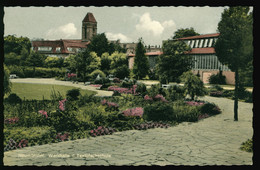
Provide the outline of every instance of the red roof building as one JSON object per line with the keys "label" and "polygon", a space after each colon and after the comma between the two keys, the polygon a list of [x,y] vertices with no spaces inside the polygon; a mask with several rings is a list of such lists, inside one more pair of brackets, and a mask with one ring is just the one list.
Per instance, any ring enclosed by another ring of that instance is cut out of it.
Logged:
{"label": "red roof building", "polygon": [[51,56],[66,57],[70,55],[70,54],[74,54],[86,48],[90,42],[93,36],[97,34],[97,23],[95,18],[93,14],[91,13],[87,13],[82,22],[82,39],[72,40],[74,39],[68,39],[52,40],[32,41],[32,46],[33,50],[46,55]]}
{"label": "red roof building", "polygon": [[87,48],[87,45],[91,42],[85,42],[81,40],[65,40],[61,39],[59,40],[54,40],[36,41],[32,41],[32,44],[33,50],[50,56],[60,56],[65,57],[69,55],[70,54],[74,54],[85,48]]}

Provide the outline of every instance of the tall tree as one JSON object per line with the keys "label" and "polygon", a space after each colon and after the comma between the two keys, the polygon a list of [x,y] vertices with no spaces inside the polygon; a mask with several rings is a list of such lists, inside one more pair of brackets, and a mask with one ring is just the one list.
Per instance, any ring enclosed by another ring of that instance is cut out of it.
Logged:
{"label": "tall tree", "polygon": [[177,30],[174,34],[173,39],[175,39],[185,37],[193,36],[200,35],[199,33],[195,32],[194,28],[192,27],[190,28],[184,28],[186,29],[182,28]]}
{"label": "tall tree", "polygon": [[149,63],[148,58],[145,54],[146,52],[145,48],[143,44],[142,38],[140,38],[136,47],[136,50],[134,60],[133,72],[135,76],[137,79],[141,79],[148,75],[149,69]]}
{"label": "tall tree", "polygon": [[235,89],[234,112],[234,120],[238,122],[238,99],[239,77],[239,70],[246,68],[246,67],[250,60],[252,60],[253,55],[253,44],[252,46],[253,38],[252,30],[253,26],[253,22],[252,13],[249,13],[249,7],[244,7],[239,6],[235,7],[226,8],[222,14],[221,20],[218,25],[218,30],[220,34],[217,41],[215,45],[216,54],[219,60],[223,64],[227,64],[230,69],[235,72]]}
{"label": "tall tree", "polygon": [[88,47],[89,51],[93,51],[97,53],[98,56],[101,56],[103,53],[108,52],[109,52],[109,46],[108,39],[106,37],[105,33],[100,33],[102,34],[98,34],[94,36],[93,37],[91,41],[91,42]]}
{"label": "tall tree", "polygon": [[113,53],[110,58],[111,58],[111,67],[110,65],[111,71],[109,71],[117,77],[121,79],[122,79],[129,76],[130,72],[128,65],[128,60],[125,53],[118,53],[117,51]]}
{"label": "tall tree", "polygon": [[156,69],[159,76],[160,82],[168,84],[169,81],[174,81],[178,82],[180,81],[179,77],[185,72],[191,69],[191,64],[192,64],[191,60],[191,56],[187,55],[184,53],[190,50],[190,48],[185,42],[181,41],[168,40],[163,42],[162,51],[163,49],[163,54],[158,57],[157,67]]}
{"label": "tall tree", "polygon": [[19,37],[19,38],[13,35],[9,35],[4,37],[4,53],[7,54],[11,52],[13,52],[17,54],[18,55],[20,55],[23,48],[24,48],[29,52],[31,47],[31,43],[29,38],[25,37]]}

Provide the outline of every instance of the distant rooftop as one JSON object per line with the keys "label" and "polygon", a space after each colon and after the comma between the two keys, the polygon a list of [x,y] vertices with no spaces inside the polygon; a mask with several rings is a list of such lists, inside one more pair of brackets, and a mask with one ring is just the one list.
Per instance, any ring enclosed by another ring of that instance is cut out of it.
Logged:
{"label": "distant rooftop", "polygon": [[185,37],[181,38],[178,38],[178,40],[188,40],[195,39],[210,38],[217,37],[221,34],[219,33],[213,33],[211,34],[206,34],[194,36]]}

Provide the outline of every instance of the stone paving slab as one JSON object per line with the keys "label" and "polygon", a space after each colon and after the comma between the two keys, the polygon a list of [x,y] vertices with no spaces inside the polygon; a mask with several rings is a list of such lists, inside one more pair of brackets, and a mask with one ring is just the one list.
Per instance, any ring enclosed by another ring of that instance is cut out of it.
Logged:
{"label": "stone paving slab", "polygon": [[131,165],[135,166],[142,165],[198,165],[202,166],[207,165],[253,165],[252,159],[253,153],[246,152],[239,149],[242,143],[253,136],[252,119],[253,114],[252,112],[253,104],[240,102],[239,103],[238,121],[233,121],[233,101],[229,99],[211,97],[207,96],[200,99],[216,103],[222,110],[221,114],[193,123],[185,122],[173,127],[165,129],[160,128],[150,129],[144,131],[132,130],[121,132],[117,132],[112,135],[100,136],[93,138],[82,139],[57,143],[48,144],[4,152],[4,166],[15,165],[21,166],[26,165],[35,165],[41,166],[48,165],[55,166],[68,165],[81,166],[102,165],[106,166],[111,165]]}

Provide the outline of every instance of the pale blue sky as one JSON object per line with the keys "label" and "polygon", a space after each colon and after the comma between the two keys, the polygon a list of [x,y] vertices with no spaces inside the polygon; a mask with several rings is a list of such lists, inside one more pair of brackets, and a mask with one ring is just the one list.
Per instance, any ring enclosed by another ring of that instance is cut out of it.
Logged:
{"label": "pale blue sky", "polygon": [[217,25],[221,18],[221,14],[226,7],[180,7],[182,6],[176,7],[83,7],[4,7],[4,22],[5,26],[4,35],[15,34],[18,36],[26,36],[30,38],[59,39],[81,39],[81,26],[83,19],[88,12],[92,12],[98,23],[97,32],[101,33],[105,32],[109,40],[115,39],[119,39],[123,42],[137,42],[138,38],[142,37],[146,45],[161,45],[162,41],[171,37],[178,28],[188,28],[193,27],[198,33],[202,34],[213,33],[217,32]]}

